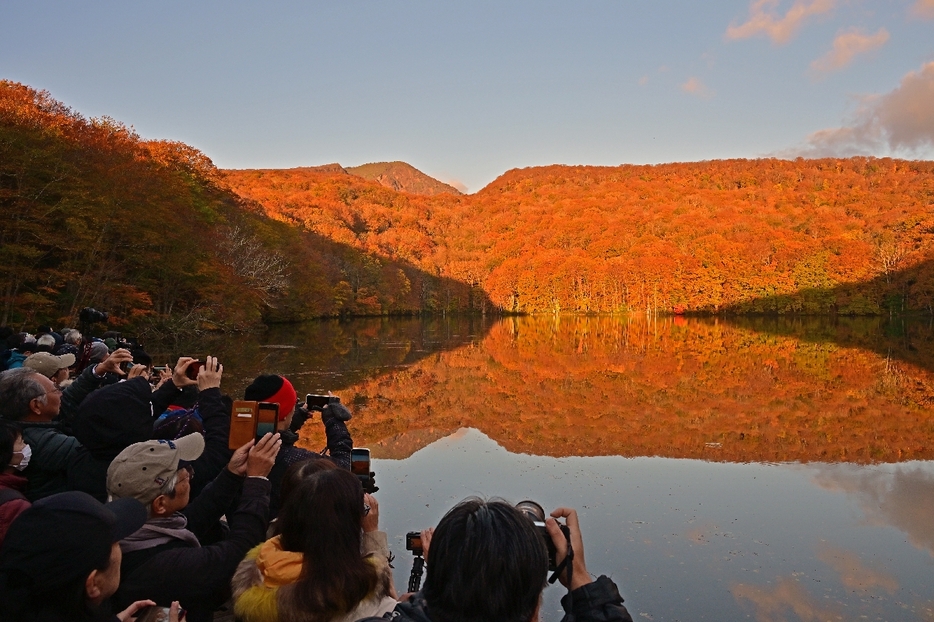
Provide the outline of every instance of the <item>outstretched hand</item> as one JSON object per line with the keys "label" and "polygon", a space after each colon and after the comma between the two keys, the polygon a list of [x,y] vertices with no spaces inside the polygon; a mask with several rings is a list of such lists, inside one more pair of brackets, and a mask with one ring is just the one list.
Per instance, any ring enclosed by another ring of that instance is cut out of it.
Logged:
{"label": "outstretched hand", "polygon": [[274,434],[266,433],[249,451],[246,466],[246,475],[252,477],[267,477],[275,464],[275,460],[281,446],[282,442],[278,433]]}
{"label": "outstretched hand", "polygon": [[127,375],[122,368],[124,363],[132,363],[133,357],[129,350],[122,348],[118,348],[102,361],[95,366],[94,373],[98,376],[102,376],[106,373],[114,373],[121,376]]}
{"label": "outstretched hand", "polygon": [[560,566],[567,554],[568,543],[555,518],[564,518],[570,533],[570,541],[573,548],[572,577],[570,586],[568,582],[567,568],[559,577],[560,582],[571,590],[593,582],[592,578],[587,570],[584,555],[584,550],[577,512],[570,508],[560,507],[551,512],[551,517],[545,521],[546,529],[556,547],[556,563]]}
{"label": "outstretched hand", "polygon": [[199,391],[203,391],[207,389],[220,387],[223,370],[223,365],[221,365],[216,357],[211,356],[207,356],[203,367],[198,374],[197,381]]}
{"label": "outstretched hand", "polygon": [[193,380],[187,377],[186,373],[189,365],[197,359],[190,357],[180,357],[177,362],[173,370],[172,381],[177,388],[181,388],[187,386],[191,386],[197,384],[197,380]]}

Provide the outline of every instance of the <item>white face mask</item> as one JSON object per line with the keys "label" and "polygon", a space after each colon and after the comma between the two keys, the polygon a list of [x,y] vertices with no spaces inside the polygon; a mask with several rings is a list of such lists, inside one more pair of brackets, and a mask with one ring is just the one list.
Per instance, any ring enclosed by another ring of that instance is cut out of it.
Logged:
{"label": "white face mask", "polygon": [[22,455],[22,458],[19,464],[15,465],[14,468],[19,471],[25,470],[29,463],[32,455],[32,451],[30,446],[27,443],[20,452],[14,452]]}

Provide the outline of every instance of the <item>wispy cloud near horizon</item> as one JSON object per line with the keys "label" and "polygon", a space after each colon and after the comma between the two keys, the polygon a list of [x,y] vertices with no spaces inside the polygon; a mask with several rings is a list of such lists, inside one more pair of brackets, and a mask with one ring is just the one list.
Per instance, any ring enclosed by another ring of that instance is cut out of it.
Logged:
{"label": "wispy cloud near horizon", "polygon": [[912,6],[911,13],[916,16],[927,19],[934,19],[934,0],[917,0],[915,4]]}
{"label": "wispy cloud near horizon", "polygon": [[787,150],[775,155],[814,157],[846,157],[856,155],[872,155],[888,150],[895,152],[916,152],[926,149],[934,149],[934,62],[929,62],[916,72],[910,72],[904,76],[898,87],[886,94],[866,97],[848,123],[843,127],[821,130],[810,135],[803,146]]}
{"label": "wispy cloud near horizon", "polygon": [[700,79],[696,77],[690,77],[686,82],[681,85],[681,89],[685,92],[700,98],[703,99],[710,99],[714,93],[711,89],[704,85]]}
{"label": "wispy cloud near horizon", "polygon": [[859,29],[854,28],[837,36],[834,40],[832,48],[828,53],[811,63],[810,70],[814,76],[818,76],[839,70],[849,65],[856,56],[880,48],[889,40],[890,36],[886,29],[882,28],[874,34],[870,35]]}
{"label": "wispy cloud near horizon", "polygon": [[[761,34],[768,36],[774,44],[781,45],[787,43],[792,38],[807,19],[827,13],[834,9],[836,0],[796,0],[789,10],[782,16],[778,11],[779,0],[754,0],[750,6],[748,20],[740,25],[732,24],[727,28],[725,35],[726,40],[735,40],[748,38]],[[929,0],[918,0],[926,2]]]}

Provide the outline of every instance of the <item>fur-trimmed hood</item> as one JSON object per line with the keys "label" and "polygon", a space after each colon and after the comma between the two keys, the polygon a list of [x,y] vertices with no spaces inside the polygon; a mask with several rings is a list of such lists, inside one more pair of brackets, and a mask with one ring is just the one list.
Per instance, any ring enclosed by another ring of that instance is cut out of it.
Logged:
{"label": "fur-trimmed hood", "polygon": [[[277,537],[252,549],[238,567],[231,581],[235,615],[237,619],[246,622],[305,622],[311,618],[295,604],[295,583],[301,568],[301,554],[282,551]],[[397,602],[391,595],[391,572],[386,559],[378,555],[370,555],[365,559],[376,567],[378,575],[377,587],[351,611],[344,615],[334,618],[330,622],[352,622],[367,617],[378,617],[394,609]]]}

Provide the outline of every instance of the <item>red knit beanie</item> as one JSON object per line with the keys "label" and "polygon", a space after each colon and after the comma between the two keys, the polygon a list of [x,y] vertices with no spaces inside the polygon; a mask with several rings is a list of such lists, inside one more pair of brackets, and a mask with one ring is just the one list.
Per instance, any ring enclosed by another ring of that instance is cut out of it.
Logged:
{"label": "red knit beanie", "polygon": [[249,401],[266,402],[272,402],[278,404],[278,417],[279,421],[285,420],[295,410],[297,394],[292,384],[285,378],[278,375],[271,374],[258,376],[245,390],[244,399]]}

